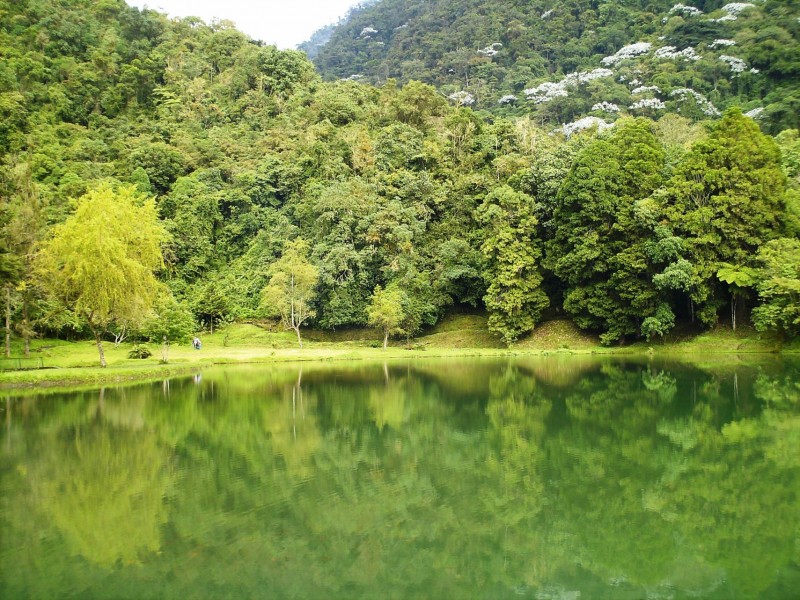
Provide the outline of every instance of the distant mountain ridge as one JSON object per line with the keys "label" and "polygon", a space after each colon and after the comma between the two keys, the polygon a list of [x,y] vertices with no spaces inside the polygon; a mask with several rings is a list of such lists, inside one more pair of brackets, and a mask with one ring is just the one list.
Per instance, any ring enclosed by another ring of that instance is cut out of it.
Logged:
{"label": "distant mountain ridge", "polygon": [[503,114],[533,114],[542,122],[566,124],[588,116],[608,121],[627,113],[657,117],[660,112],[677,112],[699,120],[714,117],[729,106],[738,105],[758,118],[765,129],[774,132],[797,126],[800,109],[800,2],[796,0],[760,0],[731,3],[715,0],[677,3],[673,0],[571,0],[563,3],[552,0],[381,0],[353,11],[330,31],[328,43],[314,48],[313,61],[325,79],[355,79],[379,85],[392,77],[402,82],[418,80],[434,85],[454,102]]}
{"label": "distant mountain ridge", "polygon": [[314,32],[309,39],[297,45],[297,49],[305,52],[310,59],[315,58],[321,49],[329,42],[332,35],[336,28],[346,22],[368,6],[375,3],[378,0],[364,0],[349,9],[347,13],[335,23],[331,23],[322,27]]}

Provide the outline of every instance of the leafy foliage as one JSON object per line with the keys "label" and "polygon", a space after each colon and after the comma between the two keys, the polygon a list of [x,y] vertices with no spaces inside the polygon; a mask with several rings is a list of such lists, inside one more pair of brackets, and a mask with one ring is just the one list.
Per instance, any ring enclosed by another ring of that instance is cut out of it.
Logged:
{"label": "leafy foliage", "polygon": [[139,322],[145,318],[160,288],[154,273],[163,266],[162,249],[165,233],[156,216],[155,205],[153,199],[141,201],[136,195],[132,187],[123,187],[115,190],[108,186],[101,186],[78,199],[74,214],[63,223],[53,228],[52,235],[45,243],[38,256],[40,273],[44,281],[43,285],[66,307],[85,318],[97,340],[101,363],[105,367],[100,335],[114,321]]}
{"label": "leafy foliage", "polygon": [[794,336],[800,334],[800,243],[799,239],[782,238],[768,241],[758,253],[758,262],[761,266],[756,285],[762,304],[753,310],[753,322],[759,330],[778,330]]}
{"label": "leafy foliage", "polygon": [[262,292],[264,309],[269,316],[279,316],[285,327],[295,330],[301,349],[300,327],[315,315],[312,304],[320,271],[308,261],[308,244],[301,237],[285,244],[283,253],[280,259],[271,265],[269,272],[270,280]]}
{"label": "leafy foliage", "polygon": [[407,299],[399,287],[395,285],[383,290],[379,285],[375,288],[369,305],[367,309],[367,321],[369,325],[379,327],[384,333],[383,345],[384,349],[388,346],[388,339],[391,334],[403,333],[403,329],[400,326],[404,318],[403,304]]}
{"label": "leafy foliage", "polygon": [[141,327],[141,333],[152,342],[160,342],[177,343],[188,342],[196,328],[195,322],[192,314],[185,302],[179,302],[170,293],[162,293],[154,304],[153,311]]}
{"label": "leafy foliage", "polygon": [[716,284],[718,269],[723,268],[719,278],[733,284],[741,280],[746,283],[752,280],[742,268],[753,266],[753,259],[762,245],[780,233],[782,216],[786,212],[785,201],[786,180],[781,168],[780,153],[774,141],[760,132],[752,121],[733,109],[715,126],[708,139],[696,143],[679,166],[665,190],[665,209],[678,234],[686,240],[693,271],[689,297],[699,308],[698,315],[706,322],[715,322],[718,307],[722,302],[721,291]]}
{"label": "leafy foliage", "polygon": [[[187,331],[186,307],[200,326],[264,317],[263,292],[277,272],[288,240],[305,239],[304,259],[319,275],[304,303],[304,322],[328,329],[365,325],[375,288],[403,290],[401,329],[409,336],[436,322],[450,306],[470,305],[488,309],[492,327],[510,342],[526,334],[541,319],[566,311],[583,327],[603,334],[605,341],[662,335],[679,322],[697,318],[710,326],[730,301],[745,319],[752,304],[767,302],[756,288],[728,285],[717,276],[724,263],[737,270],[764,267],[755,258],[771,239],[796,237],[800,229],[796,133],[788,129],[773,140],[745,113],[720,110],[739,102],[768,133],[796,123],[793,95],[794,4],[762,2],[724,21],[720,3],[704,3],[702,17],[664,2],[599,3],[579,1],[555,7],[539,2],[457,0],[403,3],[386,0],[358,8],[335,31],[316,59],[326,77],[337,52],[341,68],[350,68],[340,41],[350,34],[360,63],[379,88],[353,80],[324,82],[304,54],[256,44],[228,23],[173,18],[113,1],[66,0],[50,7],[30,0],[0,3],[0,98],[2,159],[0,163],[0,265],[13,335],[55,334],[95,327],[99,334],[122,313],[143,315],[155,296],[148,291],[126,309],[54,310],[47,298],[62,296],[60,280],[32,276],[37,245],[73,219],[72,199],[95,194],[99,184],[155,197],[165,264],[159,276],[180,308],[160,325]],[[75,239],[103,230],[102,219],[116,215],[132,230],[149,228],[147,219],[120,210],[125,201],[109,199]],[[98,290],[117,287],[117,270],[98,270]],[[700,58],[667,56],[666,43],[683,52],[688,39]]]}
{"label": "leafy foliage", "polygon": [[664,326],[655,326],[653,318],[663,323],[667,313],[661,306],[664,302],[653,281],[657,266],[647,244],[654,236],[659,212],[649,198],[661,184],[665,155],[646,120],[639,119],[621,122],[610,135],[591,142],[577,156],[570,172],[560,190],[554,216],[555,236],[549,244],[548,263],[555,273],[566,285],[564,292],[564,307],[581,327],[604,330],[603,341],[609,343],[639,332],[643,319],[650,319],[646,334],[657,330],[663,333]]}
{"label": "leafy foliage", "polygon": [[[610,2],[575,0],[562,5],[545,0],[499,0],[489,3],[478,0],[382,0],[352,11],[340,24],[325,29],[326,43],[314,46],[313,60],[326,79],[355,78],[380,85],[392,77],[404,83],[416,79],[436,86],[446,96],[501,115],[530,114],[554,124],[568,123],[588,115],[614,120],[617,114],[653,115],[663,110],[695,119],[707,119],[736,104],[758,110],[764,124],[773,133],[796,127],[800,46],[797,2],[765,2],[743,3],[699,2],[676,4],[673,0]],[[614,71],[603,78],[585,77],[599,67]],[[544,96],[530,92],[543,85],[560,91]],[[585,82],[565,84],[567,76],[581,73]],[[642,88],[651,89],[644,97],[637,91]]]}
{"label": "leafy foliage", "polygon": [[487,262],[484,276],[488,286],[484,301],[489,314],[489,329],[501,334],[509,345],[523,334],[532,331],[545,309],[549,306],[549,300],[542,288],[543,279],[538,264],[541,257],[540,243],[534,238],[537,223],[531,198],[506,186],[491,191],[479,209],[478,220],[484,227],[486,238],[481,247]]}
{"label": "leafy foliage", "polygon": [[128,353],[128,358],[135,359],[146,359],[152,356],[152,351],[145,345],[139,344],[135,344]]}

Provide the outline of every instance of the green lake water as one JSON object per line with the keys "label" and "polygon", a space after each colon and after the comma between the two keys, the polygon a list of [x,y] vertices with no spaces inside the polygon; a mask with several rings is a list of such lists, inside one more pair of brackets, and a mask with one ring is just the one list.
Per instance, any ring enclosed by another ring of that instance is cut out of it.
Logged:
{"label": "green lake water", "polygon": [[0,394],[0,598],[429,598],[642,599],[649,598],[787,599],[800,597],[800,361],[766,358],[699,365],[554,355],[535,359],[428,360],[409,362],[259,366],[218,369],[154,384],[40,395]]}

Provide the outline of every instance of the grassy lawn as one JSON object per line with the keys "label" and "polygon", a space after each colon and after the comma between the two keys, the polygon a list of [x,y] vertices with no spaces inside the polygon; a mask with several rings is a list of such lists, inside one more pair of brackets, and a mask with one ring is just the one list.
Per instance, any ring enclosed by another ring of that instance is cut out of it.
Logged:
{"label": "grassy lawn", "polygon": [[[682,356],[733,355],[740,353],[799,352],[800,346],[797,341],[783,345],[773,338],[744,328],[736,332],[721,327],[698,335],[676,334],[667,340],[649,343],[639,342],[624,346],[602,347],[595,336],[581,331],[568,320],[559,320],[543,323],[530,335],[508,349],[497,336],[487,330],[485,316],[474,314],[449,315],[429,332],[410,340],[395,340],[386,351],[380,348],[380,334],[368,329],[356,329],[333,332],[307,331],[303,349],[298,348],[294,333],[246,324],[233,324],[212,335],[202,335],[202,350],[194,350],[189,343],[170,346],[166,363],[162,362],[162,347],[157,344],[148,344],[153,356],[146,359],[127,358],[133,344],[104,343],[108,368],[100,369],[97,349],[93,341],[70,342],[55,340],[33,340],[31,357],[43,365],[43,369],[0,372],[0,387],[93,384],[152,379],[196,371],[201,368],[219,364],[343,360],[389,359],[421,357],[460,356],[491,356],[541,354],[653,354],[673,358]],[[13,356],[22,356],[21,346],[18,342],[13,348]]]}

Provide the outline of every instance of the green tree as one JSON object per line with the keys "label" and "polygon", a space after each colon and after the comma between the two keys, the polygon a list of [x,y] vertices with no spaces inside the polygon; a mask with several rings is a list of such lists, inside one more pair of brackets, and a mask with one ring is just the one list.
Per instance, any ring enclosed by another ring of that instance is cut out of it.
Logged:
{"label": "green tree", "polygon": [[174,271],[184,281],[190,282],[201,278],[218,264],[222,258],[220,241],[224,220],[220,205],[222,182],[218,169],[197,170],[190,176],[180,178],[173,186],[169,194],[160,198],[158,205],[160,214],[170,235],[170,249],[174,257]]}
{"label": "green tree", "polygon": [[766,242],[757,256],[759,267],[756,287],[762,304],[753,310],[752,317],[754,324],[758,330],[776,330],[792,335],[800,335],[800,239],[780,238]]}
{"label": "green tree", "polygon": [[460,237],[452,237],[440,243],[435,250],[435,284],[439,293],[445,298],[445,303],[460,302],[476,306],[484,294],[484,285],[482,276],[484,259],[482,253],[467,240]]}
{"label": "green tree", "polygon": [[324,327],[364,324],[366,316],[365,309],[375,285],[377,252],[376,246],[387,247],[387,236],[379,236],[370,231],[372,223],[381,210],[381,200],[374,186],[368,184],[360,178],[351,178],[313,191],[299,203],[297,209],[301,220],[310,229],[314,239],[312,250],[315,264],[320,267],[320,311],[318,322]]}
{"label": "green tree", "polygon": [[785,130],[778,134],[775,138],[781,149],[782,163],[787,176],[796,184],[800,184],[800,133],[796,130]]}
{"label": "green tree", "polygon": [[537,219],[534,214],[533,199],[505,185],[492,191],[477,211],[477,218],[484,227],[486,236],[481,248],[488,264],[484,275],[488,288],[484,299],[489,315],[489,329],[502,335],[506,343],[511,344],[521,335],[532,330],[541,317],[542,311],[549,306],[549,300],[541,287],[542,277],[539,268],[541,253],[540,243],[536,236]]}
{"label": "green tree", "polygon": [[35,334],[34,326],[41,317],[43,301],[41,288],[35,280],[34,267],[34,260],[36,246],[44,236],[46,231],[45,216],[45,204],[39,193],[39,189],[31,177],[30,165],[26,163],[19,163],[10,171],[8,217],[4,230],[4,236],[19,269],[12,291],[11,286],[6,286],[6,320],[7,340],[6,349],[8,354],[8,335],[10,331],[10,302],[12,295],[17,298],[18,312],[16,329],[23,339],[24,356],[28,358],[30,349],[30,340]]}
{"label": "green tree", "polygon": [[309,244],[300,237],[293,241],[286,242],[282,256],[269,269],[270,280],[262,292],[262,304],[269,316],[279,316],[284,326],[296,332],[299,346],[302,348],[300,329],[307,321],[315,316],[312,305],[316,297],[316,288],[319,278],[319,270],[308,260]]}
{"label": "green tree", "polygon": [[689,297],[701,321],[709,325],[716,322],[718,308],[726,302],[725,291],[718,283],[717,274],[724,262],[738,269],[755,266],[754,259],[763,244],[780,234],[782,217],[785,212],[786,177],[782,170],[780,151],[774,140],[761,133],[757,125],[738,110],[732,108],[713,128],[708,138],[695,144],[678,166],[663,195],[664,210],[676,233],[686,241],[692,273]]}
{"label": "green tree", "polygon": [[138,144],[129,157],[130,164],[132,173],[139,173],[139,169],[143,169],[147,177],[147,181],[158,194],[165,194],[175,180],[186,171],[185,158],[178,150],[162,142],[148,144]]}
{"label": "green tree", "polygon": [[64,306],[84,318],[95,338],[102,367],[106,366],[101,336],[114,321],[138,322],[147,315],[160,289],[154,273],[163,266],[162,247],[167,235],[157,218],[154,201],[138,197],[133,186],[113,188],[109,185],[101,185],[77,200],[75,211],[65,222],[53,228],[52,235],[43,245],[38,257],[42,285]]}
{"label": "green tree", "polygon": [[142,333],[152,342],[162,342],[162,359],[165,364],[168,360],[169,344],[174,342],[188,341],[196,327],[194,318],[188,306],[183,302],[176,300],[170,292],[164,292],[157,298],[152,313],[141,328]]}
{"label": "green tree", "polygon": [[756,281],[757,273],[754,268],[746,267],[740,267],[723,262],[717,272],[717,278],[721,281],[728,284],[730,289],[731,301],[731,323],[733,331],[736,331],[737,315],[737,306],[740,300],[744,301],[748,294],[748,290],[753,287]]}
{"label": "green tree", "polygon": [[0,240],[0,283],[4,292],[5,316],[5,357],[11,357],[11,337],[12,299],[16,285],[23,270],[23,262],[14,251],[9,235],[8,226],[10,219],[8,208],[4,203],[0,216],[3,234]]}
{"label": "green tree", "polygon": [[400,90],[393,99],[392,104],[394,115],[398,121],[417,127],[423,128],[430,117],[441,115],[446,105],[445,101],[433,86],[427,85],[417,81],[411,81]]}
{"label": "green tree", "polygon": [[665,153],[652,132],[650,123],[643,119],[621,121],[610,134],[595,139],[579,153],[559,192],[552,223],[554,234],[548,245],[547,264],[564,283],[564,308],[573,316],[580,327],[601,330],[603,343],[609,343],[640,332],[643,319],[654,316],[662,302],[653,281],[654,269],[648,253],[647,240],[652,237],[658,220],[657,211],[647,199],[661,184]]}
{"label": "green tree", "polygon": [[403,331],[400,326],[404,318],[403,304],[405,300],[403,291],[396,285],[390,284],[386,289],[382,289],[380,285],[376,286],[367,309],[368,325],[380,328],[383,332],[383,349],[387,348],[389,336]]}

